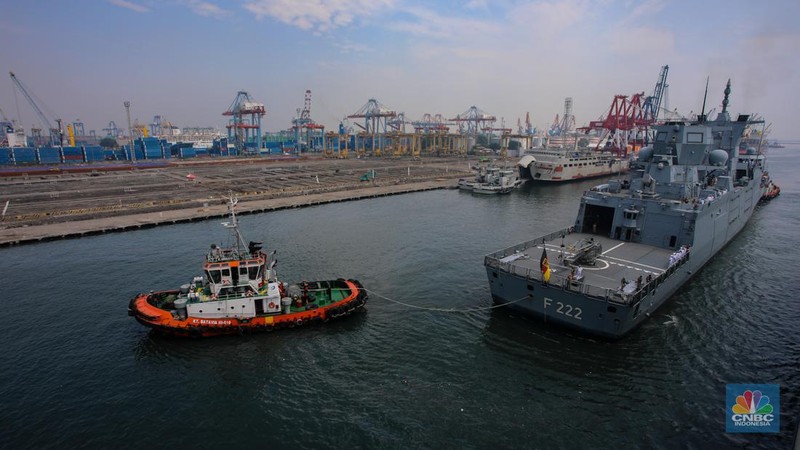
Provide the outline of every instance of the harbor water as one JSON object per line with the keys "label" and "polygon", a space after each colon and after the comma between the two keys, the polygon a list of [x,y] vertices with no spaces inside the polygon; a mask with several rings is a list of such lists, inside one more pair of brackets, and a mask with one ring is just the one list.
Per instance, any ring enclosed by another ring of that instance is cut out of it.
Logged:
{"label": "harbor water", "polygon": [[[799,419],[800,310],[796,295],[800,288],[800,181],[796,147],[769,150],[770,175],[782,187],[782,196],[758,209],[742,232],[645,324],[616,343],[594,339],[492,306],[483,260],[485,254],[573,224],[581,193],[602,180],[555,186],[526,185],[506,196],[480,197],[456,190],[439,190],[240,217],[244,236],[278,252],[278,271],[283,281],[356,278],[371,292],[366,313],[323,325],[253,335],[197,340],[160,337],[126,315],[128,301],[138,292],[178,287],[200,273],[202,259],[210,244],[227,240],[227,232],[216,220],[0,249],[0,328],[4,342],[0,358],[0,448],[223,448],[718,448],[790,448]],[[726,383],[780,383],[780,434],[726,434]]]}

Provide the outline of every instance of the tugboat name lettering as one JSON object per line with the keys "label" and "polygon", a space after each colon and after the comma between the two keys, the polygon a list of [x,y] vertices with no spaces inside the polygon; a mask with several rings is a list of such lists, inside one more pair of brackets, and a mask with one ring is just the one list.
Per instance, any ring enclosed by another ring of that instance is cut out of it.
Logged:
{"label": "tugboat name lettering", "polygon": [[[582,320],[582,309],[579,307],[574,307],[571,305],[563,303],[559,301],[560,302],[556,302],[557,309],[556,310],[557,313],[573,318],[577,320]],[[543,305],[545,310],[553,303],[552,299],[548,298],[543,298]]]}
{"label": "tugboat name lettering", "polygon": [[200,319],[198,322],[202,325],[229,325],[233,322],[229,320],[220,321],[216,320],[212,320]]}

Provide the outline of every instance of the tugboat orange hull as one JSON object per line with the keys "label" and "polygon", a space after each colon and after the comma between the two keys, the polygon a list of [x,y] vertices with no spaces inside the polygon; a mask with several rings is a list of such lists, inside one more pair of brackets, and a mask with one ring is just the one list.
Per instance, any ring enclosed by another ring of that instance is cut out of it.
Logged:
{"label": "tugboat orange hull", "polygon": [[166,334],[184,337],[209,337],[290,328],[324,322],[349,315],[363,310],[368,296],[362,285],[356,280],[344,280],[350,290],[350,295],[340,301],[316,308],[297,312],[261,315],[249,319],[235,318],[200,318],[194,317],[178,318],[170,311],[156,307],[151,299],[155,296],[179,291],[164,291],[138,295],[129,303],[128,314],[144,325]]}

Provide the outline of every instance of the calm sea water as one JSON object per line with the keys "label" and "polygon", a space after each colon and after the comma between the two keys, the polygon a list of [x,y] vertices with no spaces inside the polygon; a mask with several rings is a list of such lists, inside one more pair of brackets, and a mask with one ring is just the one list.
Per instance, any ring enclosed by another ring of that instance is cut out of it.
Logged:
{"label": "calm sea water", "polygon": [[[784,190],[779,199],[758,209],[744,231],[647,323],[619,342],[605,342],[564,331],[501,309],[472,312],[437,312],[411,309],[380,297],[425,307],[464,309],[492,306],[482,261],[484,254],[573,223],[581,192],[598,181],[559,186],[528,186],[508,196],[486,199],[451,189],[241,217],[244,235],[278,251],[280,275],[290,281],[353,277],[374,292],[366,313],[322,326],[265,334],[204,340],[176,340],[155,335],[126,315],[127,302],[139,291],[176,287],[200,272],[201,260],[210,243],[225,240],[225,230],[215,221],[0,249],[0,448],[140,447],[217,448],[224,446],[263,448],[496,448],[729,447],[780,448],[792,445],[800,403],[798,273],[800,265],[800,183],[796,148],[770,150],[771,173]],[[780,435],[725,434],[725,383],[776,383],[781,385]]]}

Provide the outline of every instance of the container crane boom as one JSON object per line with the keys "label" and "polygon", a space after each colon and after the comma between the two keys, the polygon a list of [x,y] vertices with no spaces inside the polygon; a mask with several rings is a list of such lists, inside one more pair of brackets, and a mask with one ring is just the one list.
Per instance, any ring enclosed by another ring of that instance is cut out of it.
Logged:
{"label": "container crane boom", "polygon": [[59,128],[54,128],[51,123],[44,114],[34,100],[22,83],[17,78],[13,72],[9,72],[11,80],[27,100],[38,116],[43,125],[47,126],[51,135],[51,140],[58,136],[60,145],[62,133],[60,126],[60,119],[59,122]]}

